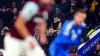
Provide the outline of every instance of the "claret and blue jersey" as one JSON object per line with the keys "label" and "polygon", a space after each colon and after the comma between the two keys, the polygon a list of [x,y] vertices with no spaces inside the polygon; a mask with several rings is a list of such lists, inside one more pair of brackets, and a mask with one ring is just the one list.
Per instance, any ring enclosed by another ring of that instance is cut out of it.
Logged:
{"label": "claret and blue jersey", "polygon": [[[66,56],[67,53],[66,53],[68,51],[68,49],[71,45],[76,45],[76,46],[80,45],[80,40],[82,38],[82,32],[84,29],[86,25],[85,25],[85,23],[82,23],[81,25],[75,25],[74,20],[70,20],[65,22],[63,25],[62,29],[61,30],[60,34],[55,38],[55,40],[52,42],[52,44],[51,44],[49,49],[51,50],[49,52],[50,52],[50,56],[62,56],[63,55],[63,56]],[[65,55],[64,55],[65,52]],[[56,52],[56,51],[58,51]],[[62,50],[63,50],[63,51]],[[60,51],[60,52],[59,51]],[[61,52],[62,51],[62,52]]]}

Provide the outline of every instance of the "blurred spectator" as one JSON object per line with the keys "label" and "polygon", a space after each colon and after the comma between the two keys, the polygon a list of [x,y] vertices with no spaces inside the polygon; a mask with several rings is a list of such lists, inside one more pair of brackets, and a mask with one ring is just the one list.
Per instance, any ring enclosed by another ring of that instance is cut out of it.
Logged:
{"label": "blurred spectator", "polygon": [[16,16],[18,12],[18,10],[19,9],[15,8],[14,7],[13,12]]}
{"label": "blurred spectator", "polygon": [[55,9],[59,7],[55,2],[55,0],[52,0],[52,5],[51,3],[52,7],[52,11],[51,12],[55,13]]}
{"label": "blurred spectator", "polygon": [[48,31],[48,35],[47,33],[48,36],[52,36],[54,32],[53,28],[51,26]]}
{"label": "blurred spectator", "polygon": [[67,1],[66,0],[62,0],[62,3],[66,3]]}
{"label": "blurred spectator", "polygon": [[15,8],[13,10],[14,15],[14,19],[16,19],[16,17],[18,14],[18,10],[19,9]]}
{"label": "blurred spectator", "polygon": [[52,0],[52,5],[51,3],[52,7],[52,8],[49,14],[49,19],[47,21],[47,28],[49,28],[50,27],[53,20],[53,16],[55,13],[55,9],[59,7],[55,2],[55,0]]}
{"label": "blurred spectator", "polygon": [[88,8],[89,7],[85,6],[82,8],[87,12],[88,12]]}
{"label": "blurred spectator", "polygon": [[52,27],[50,27],[48,31],[47,37],[48,39],[49,44],[54,40],[55,36],[54,31]]}
{"label": "blurred spectator", "polygon": [[10,8],[8,6],[6,10],[9,11],[10,11]]}
{"label": "blurred spectator", "polygon": [[54,21],[51,23],[51,27],[54,28],[52,29],[56,31],[57,29],[61,29],[62,24],[61,21],[58,16],[54,15],[54,19],[53,17]]}
{"label": "blurred spectator", "polygon": [[56,8],[55,11],[56,9],[55,13],[57,16],[61,15],[61,11],[60,8]]}
{"label": "blurred spectator", "polygon": [[[14,14],[12,10],[10,10],[12,9],[8,7],[7,10],[7,18],[3,20],[5,20],[4,24],[5,23],[7,24],[4,26],[8,26],[10,29],[11,25],[10,22],[11,24],[11,22],[14,18]],[[6,21],[7,21],[7,22],[6,23]]]}
{"label": "blurred spectator", "polygon": [[14,1],[12,5],[12,11],[15,7],[16,9],[16,3]]}
{"label": "blurred spectator", "polygon": [[68,14],[66,13],[69,12],[71,5],[69,1],[68,0],[64,0],[64,2],[63,0],[61,4],[59,4],[59,7],[64,14]]}
{"label": "blurred spectator", "polygon": [[2,11],[0,15],[1,21],[3,22],[3,26],[7,25],[5,23],[5,19],[7,19],[7,10],[5,6],[4,8],[3,6]]}
{"label": "blurred spectator", "polygon": [[85,4],[86,2],[86,0],[82,0],[82,4]]}
{"label": "blurred spectator", "polygon": [[7,11],[5,6],[4,8],[3,6],[2,11],[2,12],[6,12]]}
{"label": "blurred spectator", "polygon": [[2,11],[0,15],[1,20],[3,24],[3,27],[2,28],[8,27],[8,28],[12,26],[10,24],[14,17],[14,15],[12,11],[9,7],[4,7],[3,6]]}
{"label": "blurred spectator", "polygon": [[82,7],[82,3],[81,0],[71,0],[71,7],[77,8],[81,8]]}
{"label": "blurred spectator", "polygon": [[100,56],[100,43],[98,43],[96,47],[96,50],[93,50],[95,51],[91,53],[90,56]]}
{"label": "blurred spectator", "polygon": [[21,5],[24,6],[25,4],[25,0],[22,0],[22,1]]}
{"label": "blurred spectator", "polygon": [[71,0],[71,6],[75,6],[77,2],[77,0]]}
{"label": "blurred spectator", "polygon": [[84,5],[83,8],[87,13],[87,17],[85,23],[87,24],[87,28],[89,28],[91,25],[91,17],[90,12],[88,6]]}
{"label": "blurred spectator", "polygon": [[57,35],[60,33],[60,29],[57,29]]}
{"label": "blurred spectator", "polygon": [[59,20],[60,18],[62,23],[65,22],[66,18],[66,15],[62,12],[60,8],[56,8],[55,15],[59,17]]}
{"label": "blurred spectator", "polygon": [[43,48],[47,56],[49,56],[49,51],[48,53],[49,48],[48,50],[50,43],[51,45],[51,43],[55,38],[55,36],[54,31],[52,27],[51,27],[47,30],[47,34],[48,44],[44,47],[46,48]]}
{"label": "blurred spectator", "polygon": [[89,7],[87,3],[87,0],[82,0],[82,8],[87,8],[88,10]]}
{"label": "blurred spectator", "polygon": [[[10,9],[9,7],[4,7],[3,6],[2,11],[0,15],[0,19],[2,22],[1,26],[2,25],[3,25],[2,29],[0,31],[0,35],[1,39],[0,37],[0,48],[3,48],[3,43],[4,35],[2,36],[1,37],[2,34],[2,30],[9,27],[11,26],[9,24],[13,18],[13,13]],[[4,31],[5,31],[6,30],[4,30]]]}
{"label": "blurred spectator", "polygon": [[73,7],[71,7],[69,12],[67,14],[67,18],[69,19],[73,17],[75,10]]}

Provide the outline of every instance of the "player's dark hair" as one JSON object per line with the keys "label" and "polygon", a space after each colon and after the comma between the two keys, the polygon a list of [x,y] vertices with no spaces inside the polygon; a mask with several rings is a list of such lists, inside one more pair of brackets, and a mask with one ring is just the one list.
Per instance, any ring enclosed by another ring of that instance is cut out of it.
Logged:
{"label": "player's dark hair", "polygon": [[75,14],[80,13],[87,14],[85,10],[83,9],[77,9],[75,12]]}

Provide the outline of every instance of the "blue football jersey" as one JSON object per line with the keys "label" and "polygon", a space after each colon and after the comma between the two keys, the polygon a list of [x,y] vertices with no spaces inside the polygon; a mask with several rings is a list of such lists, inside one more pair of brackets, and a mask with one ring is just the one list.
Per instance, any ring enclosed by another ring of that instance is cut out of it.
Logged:
{"label": "blue football jersey", "polygon": [[82,36],[82,32],[84,29],[86,25],[85,24],[85,23],[80,24],[82,25],[75,25],[74,21],[72,20],[68,20],[70,21],[67,21],[64,23],[60,33],[56,38],[54,41],[57,41],[62,43],[66,43],[75,44],[79,44],[80,42],[80,40]]}
{"label": "blue football jersey", "polygon": [[82,32],[84,29],[86,25],[85,24],[85,23],[80,24],[82,25],[75,25],[74,21],[72,20],[68,20],[70,21],[67,21],[64,23],[60,33],[54,40],[51,44],[49,48],[49,50],[50,56],[68,56],[68,48],[73,45],[77,45],[76,46],[80,45],[80,40],[82,36]]}

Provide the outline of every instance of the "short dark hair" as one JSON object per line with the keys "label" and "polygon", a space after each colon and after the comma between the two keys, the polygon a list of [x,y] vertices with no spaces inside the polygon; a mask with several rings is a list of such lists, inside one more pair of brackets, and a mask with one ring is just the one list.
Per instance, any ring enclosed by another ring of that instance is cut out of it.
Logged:
{"label": "short dark hair", "polygon": [[80,13],[78,12],[85,14],[87,14],[85,10],[83,9],[77,9],[75,12],[75,14]]}

